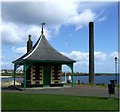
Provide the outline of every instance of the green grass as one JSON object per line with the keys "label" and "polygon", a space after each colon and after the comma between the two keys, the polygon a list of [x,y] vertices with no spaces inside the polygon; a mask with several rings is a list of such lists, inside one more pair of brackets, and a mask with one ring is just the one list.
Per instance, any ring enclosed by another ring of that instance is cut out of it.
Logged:
{"label": "green grass", "polygon": [[90,97],[72,96],[54,95],[47,95],[39,94],[21,93],[10,93],[2,92],[2,110],[35,110],[112,110],[118,110],[118,100],[117,98],[113,98],[109,99],[108,98]]}

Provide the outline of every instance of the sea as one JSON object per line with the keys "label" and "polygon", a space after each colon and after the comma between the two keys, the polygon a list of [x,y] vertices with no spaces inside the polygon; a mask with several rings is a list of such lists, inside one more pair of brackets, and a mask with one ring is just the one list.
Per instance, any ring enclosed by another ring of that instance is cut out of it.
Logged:
{"label": "sea", "polygon": [[[114,76],[95,76],[95,84],[109,84],[110,82],[110,80],[116,80],[116,77]],[[77,83],[79,79],[80,83],[87,84],[89,83],[89,76],[74,76],[73,79],[74,83]],[[13,81],[15,79],[13,78],[1,78],[1,82],[9,81]],[[23,78],[15,78],[16,81],[23,82]],[[67,75],[65,79],[65,76],[62,77],[62,82],[64,82],[66,78],[66,80],[68,80],[68,76]],[[120,81],[117,76],[117,84],[118,82],[119,81]]]}
{"label": "sea", "polygon": [[[116,76],[95,76],[95,84],[109,84],[110,82],[110,80],[116,80]],[[80,83],[87,84],[89,83],[89,76],[74,76],[73,81],[74,79],[74,83],[78,83],[78,79],[80,82]],[[65,79],[65,77],[62,77],[62,80],[66,80]],[[117,76],[117,82],[120,81]],[[67,81],[68,79],[68,77],[66,77]]]}

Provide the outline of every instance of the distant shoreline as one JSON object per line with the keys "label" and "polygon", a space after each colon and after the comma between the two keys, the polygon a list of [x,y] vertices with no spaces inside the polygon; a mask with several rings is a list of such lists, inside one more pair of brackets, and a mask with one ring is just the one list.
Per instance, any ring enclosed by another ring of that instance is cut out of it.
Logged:
{"label": "distant shoreline", "polygon": [[[114,76],[116,74],[114,73],[95,73],[95,76]],[[74,76],[89,76],[89,73],[74,73]],[[71,73],[67,73],[66,76],[72,75],[71,74]],[[64,76],[65,76],[65,74],[61,75]]]}
{"label": "distant shoreline", "polygon": [[[117,74],[113,73],[95,73],[95,76],[115,76]],[[8,74],[0,74],[3,76],[0,76],[0,78],[13,78],[14,76],[12,72],[12,74],[6,73]],[[87,73],[74,73],[74,76],[89,76],[89,74]],[[16,78],[20,78],[24,76],[23,74],[16,74],[15,78],[16,76]],[[66,77],[67,76],[71,75],[70,71],[69,73],[66,73]],[[61,76],[65,76],[65,72],[61,74],[63,75]]]}
{"label": "distant shoreline", "polygon": [[0,78],[12,78],[12,76],[0,76]]}

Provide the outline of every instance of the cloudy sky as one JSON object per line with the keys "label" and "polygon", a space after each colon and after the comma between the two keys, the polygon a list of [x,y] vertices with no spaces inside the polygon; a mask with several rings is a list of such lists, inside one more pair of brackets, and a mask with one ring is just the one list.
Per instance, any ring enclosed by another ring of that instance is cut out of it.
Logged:
{"label": "cloudy sky", "polygon": [[[1,58],[2,62],[1,69],[13,69],[12,61],[23,55],[26,51],[26,42],[30,33],[32,36],[33,43],[34,45],[41,33],[41,23],[44,22],[47,24],[44,27],[44,33],[46,37],[50,43],[55,49],[73,59],[77,61],[74,65],[74,72],[88,72],[89,48],[88,22],[93,21],[94,25],[95,32],[94,36],[95,48],[95,72],[100,73],[98,72],[107,73],[114,73],[114,57],[117,56],[118,48],[118,2],[81,2],[78,0],[72,0],[70,1],[64,0],[61,2],[57,2],[53,1],[49,2],[2,2],[1,5],[1,43]],[[63,71],[70,71],[68,67],[63,66]]]}

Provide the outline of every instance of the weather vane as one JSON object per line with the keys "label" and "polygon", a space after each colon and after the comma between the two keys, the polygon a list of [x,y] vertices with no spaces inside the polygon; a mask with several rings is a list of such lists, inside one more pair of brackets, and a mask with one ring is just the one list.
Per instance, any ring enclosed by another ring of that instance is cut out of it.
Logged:
{"label": "weather vane", "polygon": [[41,23],[42,27],[42,29],[41,33],[43,34],[43,25],[45,25],[45,23]]}

